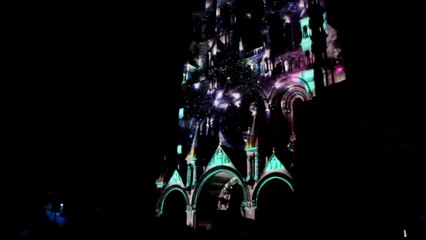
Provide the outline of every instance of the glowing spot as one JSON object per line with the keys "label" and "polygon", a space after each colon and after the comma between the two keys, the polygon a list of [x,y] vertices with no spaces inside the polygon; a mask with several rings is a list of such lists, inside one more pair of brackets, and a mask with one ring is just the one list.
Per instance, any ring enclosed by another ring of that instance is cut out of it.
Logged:
{"label": "glowing spot", "polygon": [[182,146],[180,143],[177,147],[177,152],[178,156],[180,154],[182,154]]}
{"label": "glowing spot", "polygon": [[229,104],[227,103],[222,102],[218,107],[221,109],[227,110],[226,109],[228,108]]}
{"label": "glowing spot", "polygon": [[277,89],[281,86],[281,82],[279,81],[278,81],[274,84],[274,88],[278,88]]}
{"label": "glowing spot", "polygon": [[235,100],[236,100],[240,98],[241,98],[241,94],[239,93],[237,93],[233,92],[235,93],[231,93],[231,97]]}
{"label": "glowing spot", "polygon": [[194,83],[193,85],[195,89],[199,89],[200,87],[200,82],[196,82],[198,83]]}
{"label": "glowing spot", "polygon": [[339,67],[337,67],[335,71],[336,74],[339,74],[343,72],[344,70],[343,66]]}
{"label": "glowing spot", "polygon": [[244,49],[242,40],[240,37],[239,46],[239,51],[243,51]]}
{"label": "glowing spot", "polygon": [[222,98],[224,90],[218,90],[217,92],[216,99],[221,98]]}

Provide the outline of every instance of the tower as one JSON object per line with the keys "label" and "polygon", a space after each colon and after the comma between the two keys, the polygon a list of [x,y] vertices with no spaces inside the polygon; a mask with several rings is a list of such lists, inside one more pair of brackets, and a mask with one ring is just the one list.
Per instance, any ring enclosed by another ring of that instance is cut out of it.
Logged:
{"label": "tower", "polygon": [[[328,79],[327,62],[336,60],[326,54],[327,47],[332,48],[326,41],[324,14],[325,6],[322,1],[308,5],[305,1],[222,0],[213,1],[207,0],[193,14],[194,28],[189,57],[182,68],[183,77],[181,80],[182,98],[179,104],[179,154],[177,161],[182,165],[186,165],[186,182],[180,181],[178,172],[174,172],[173,182],[159,186],[161,193],[157,205],[157,212],[162,213],[167,202],[173,202],[170,192],[178,192],[174,196],[185,202],[186,224],[194,228],[228,228],[245,218],[265,225],[269,217],[278,213],[283,214],[291,208],[291,201],[294,190],[292,174],[297,132],[295,121],[295,105],[312,100],[329,84],[324,84],[324,79]],[[277,229],[286,230],[286,226],[277,226]]]}

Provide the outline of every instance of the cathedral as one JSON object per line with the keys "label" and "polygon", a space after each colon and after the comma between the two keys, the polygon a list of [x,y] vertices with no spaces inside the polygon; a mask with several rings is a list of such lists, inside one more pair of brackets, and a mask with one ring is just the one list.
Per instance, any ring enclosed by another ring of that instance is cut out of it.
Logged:
{"label": "cathedral", "polygon": [[[298,142],[300,107],[319,97],[331,86],[338,85],[346,80],[344,59],[336,30],[327,22],[327,6],[323,0],[193,0],[192,5],[192,32],[180,81],[182,96],[179,103],[176,159],[166,159],[167,163],[156,182],[158,196],[156,211],[157,217],[196,229],[212,230],[246,222],[253,222],[266,228],[284,229],[291,226],[292,206],[297,185],[293,175],[300,151]],[[277,217],[283,220],[278,223],[271,221]]]}

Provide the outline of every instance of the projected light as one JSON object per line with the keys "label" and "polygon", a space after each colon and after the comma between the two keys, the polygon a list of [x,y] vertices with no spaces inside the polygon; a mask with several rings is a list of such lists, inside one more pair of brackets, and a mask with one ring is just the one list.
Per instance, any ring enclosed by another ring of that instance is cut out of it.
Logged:
{"label": "projected light", "polygon": [[200,87],[200,82],[195,83],[193,84],[194,88],[195,89],[199,89]]}
{"label": "projected light", "polygon": [[179,111],[179,116],[178,114],[180,120],[181,119],[184,117],[184,108],[180,108]]}
{"label": "projected light", "polygon": [[[195,190],[192,194],[193,202],[187,206],[187,226],[200,226],[209,216],[204,216],[197,205],[197,199],[204,185],[215,184],[207,179],[219,172],[239,172],[236,176],[244,192],[243,209],[245,216],[255,220],[256,209],[248,203],[248,189],[260,189],[268,182],[275,179],[283,181],[293,190],[292,183],[278,174],[287,173],[287,163],[268,157],[275,144],[287,158],[287,151],[293,152],[295,141],[289,138],[287,131],[292,130],[296,124],[294,116],[296,103],[311,101],[320,94],[315,90],[322,78],[324,88],[346,79],[343,55],[340,51],[337,31],[327,24],[327,15],[320,9],[318,17],[308,18],[317,15],[308,13],[311,1],[302,0],[288,1],[273,6],[273,1],[264,1],[264,9],[234,9],[245,1],[227,0],[195,0],[199,5],[193,13],[193,36],[181,68],[183,76],[180,92],[182,96],[178,103],[178,140],[175,144],[177,155],[168,166],[174,165],[174,169],[166,169],[167,175],[175,170],[171,179],[166,183],[162,174],[156,183],[158,188],[165,190],[162,194],[168,196],[167,188],[172,185],[182,185],[188,189],[180,189],[185,195]],[[273,22],[268,20],[272,9],[278,14],[283,33],[275,42]],[[218,209],[225,211],[230,209],[226,203],[216,201]],[[232,189],[231,185],[221,193],[224,200],[228,199],[227,190]],[[318,34],[318,30],[328,30],[328,35]],[[322,48],[326,52],[323,60],[319,52]],[[179,174],[185,174],[186,180],[184,185]],[[319,28],[312,32],[311,25]],[[239,203],[236,212],[241,212]],[[404,228],[404,239],[408,235]],[[161,204],[158,212],[162,213]],[[201,160],[194,165],[197,158]],[[244,29],[245,24],[251,25]],[[255,204],[258,198],[253,198]],[[263,22],[262,26],[256,26]]]}
{"label": "projected light", "polygon": [[337,74],[343,73],[344,69],[342,65],[341,67],[337,67],[335,71],[336,75]]}
{"label": "projected light", "polygon": [[234,92],[230,94],[234,101],[235,100],[240,99],[241,98],[241,94],[237,92]]}
{"label": "projected light", "polygon": [[182,154],[182,146],[180,143],[177,147],[177,153],[178,155]]}

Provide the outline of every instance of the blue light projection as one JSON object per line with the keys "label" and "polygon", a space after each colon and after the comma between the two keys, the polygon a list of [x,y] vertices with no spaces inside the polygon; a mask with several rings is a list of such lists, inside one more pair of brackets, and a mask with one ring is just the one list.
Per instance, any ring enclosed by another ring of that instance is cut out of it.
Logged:
{"label": "blue light projection", "polygon": [[67,218],[64,216],[63,211],[64,205],[63,203],[49,202],[44,206],[45,212],[46,215],[48,220],[60,226],[67,224]]}

